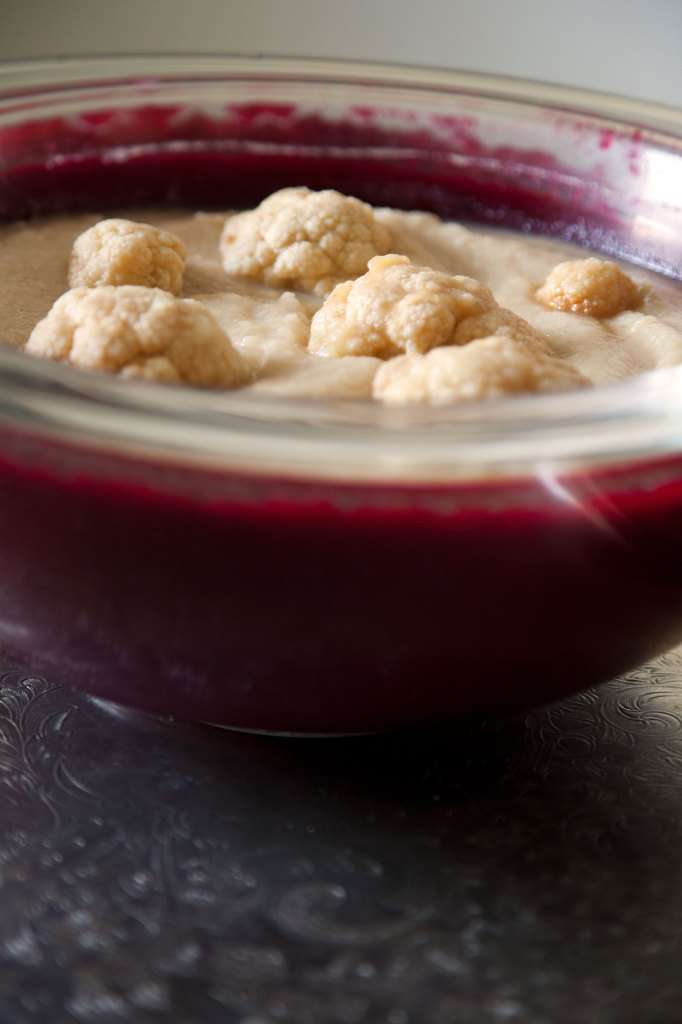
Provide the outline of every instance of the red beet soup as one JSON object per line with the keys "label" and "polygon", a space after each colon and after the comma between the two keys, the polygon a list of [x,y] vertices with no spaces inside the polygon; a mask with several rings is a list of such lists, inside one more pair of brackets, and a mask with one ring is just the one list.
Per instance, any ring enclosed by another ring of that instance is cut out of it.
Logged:
{"label": "red beet soup", "polygon": [[[634,427],[600,447],[599,422],[611,439],[613,415],[594,419],[594,452],[583,419],[575,453],[567,445],[569,415],[563,415],[562,447],[553,453],[502,456],[480,467],[466,453],[474,420],[452,421],[437,445],[453,472],[387,470],[380,458],[373,478],[370,457],[357,473],[312,456],[310,467],[293,458],[251,464],[243,458],[191,457],[156,433],[152,442],[124,405],[107,404],[107,416],[121,421],[121,434],[51,414],[64,401],[96,411],[97,395],[84,396],[83,374],[62,367],[37,370],[28,358],[12,351],[0,374],[0,557],[0,653],[54,681],[154,712],[265,731],[311,733],[363,732],[507,710],[550,700],[634,667],[682,640],[682,437],[646,439]],[[452,101],[451,121],[407,117],[421,86],[405,97],[386,71],[395,108],[360,105],[366,81],[355,73],[343,87],[358,92],[344,117],[286,99],[275,101],[232,99],[228,80],[224,111],[209,114],[158,95],[145,79],[145,103],[88,106],[84,113],[30,118],[0,131],[0,215],[7,221],[55,212],[145,204],[212,209],[251,206],[273,190],[291,184],[336,188],[375,204],[434,211],[442,216],[560,237],[624,256],[677,277],[682,266],[682,214],[661,199],[653,229],[633,229],[632,200],[625,188],[616,194],[606,168],[603,182],[562,163],[547,129],[546,147],[500,144],[497,106],[486,137],[476,127],[468,90],[440,79],[440,106]],[[303,423],[298,405],[289,421],[248,422],[248,437],[290,436],[314,446],[336,428],[325,421]],[[608,148],[594,119],[571,114],[577,145]],[[495,99],[511,125],[539,104],[502,95]],[[392,455],[399,451],[399,433],[370,422],[371,452],[381,451],[383,429]],[[441,435],[438,423],[419,421],[409,436],[412,454],[421,436]],[[628,125],[622,138],[641,146],[642,132]],[[346,423],[349,443],[361,452],[361,440]],[[661,151],[682,163],[669,139]],[[543,424],[534,419],[531,432],[534,446]],[[32,399],[30,377],[43,374]],[[134,414],[156,418],[136,404]],[[521,430],[512,413],[510,434]]]}

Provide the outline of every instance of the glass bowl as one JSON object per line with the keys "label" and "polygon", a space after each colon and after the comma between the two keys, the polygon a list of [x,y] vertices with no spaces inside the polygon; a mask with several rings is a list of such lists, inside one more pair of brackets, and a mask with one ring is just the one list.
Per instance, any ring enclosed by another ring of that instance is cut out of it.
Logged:
{"label": "glass bowl", "polygon": [[[156,713],[269,732],[355,733],[485,715],[542,703],[623,673],[682,640],[682,370],[672,368],[588,391],[471,403],[445,409],[388,409],[357,401],[303,401],[130,382],[37,360],[0,346],[0,654],[56,682]],[[173,56],[9,64],[0,69],[0,215],[5,222],[65,210],[106,210],[143,204],[226,209],[253,204],[288,183],[337,188],[378,205],[431,210],[449,218],[565,239],[682,278],[682,115],[674,110],[549,86],[445,71],[315,61]]]}

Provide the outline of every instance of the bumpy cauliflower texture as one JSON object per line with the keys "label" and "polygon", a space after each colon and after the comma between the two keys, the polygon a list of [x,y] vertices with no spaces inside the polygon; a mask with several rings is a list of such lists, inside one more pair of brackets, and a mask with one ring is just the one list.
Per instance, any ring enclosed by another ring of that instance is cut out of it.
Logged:
{"label": "bumpy cauliflower texture", "polygon": [[454,276],[431,268],[414,266],[406,256],[391,255],[373,257],[366,273],[355,281],[345,282],[337,286],[312,318],[309,351],[324,356],[368,355],[389,359],[403,353],[424,353],[435,347],[466,344],[475,338],[502,333],[516,338],[534,348],[544,349],[544,341],[531,326],[515,314],[500,307],[489,288],[470,277]]}
{"label": "bumpy cauliflower texture", "polygon": [[584,259],[562,262],[555,267],[537,293],[537,298],[547,306],[562,311],[583,314],[598,318],[608,318],[636,305],[640,296],[639,288],[631,278],[614,263],[593,257]]}
{"label": "bumpy cauliflower texture", "polygon": [[417,403],[441,405],[467,399],[480,399],[524,392],[550,391],[585,386],[588,382],[581,373],[569,364],[538,351],[532,352],[523,341],[502,335],[481,338],[463,346],[437,347],[424,354],[408,354],[389,360],[380,366],[373,380],[373,396],[387,404],[398,405]]}
{"label": "bumpy cauliflower texture", "polygon": [[[95,224],[88,214],[51,219],[47,225],[12,226],[0,232],[0,262],[4,285],[0,305],[5,333],[32,354],[122,376],[227,388],[246,386],[260,393],[316,398],[353,397],[393,404],[423,403],[433,405],[525,392],[567,389],[621,379],[660,366],[679,364],[682,357],[682,310],[673,286],[643,277],[638,285],[620,265],[560,246],[470,230],[429,214],[377,208],[332,190],[315,191],[302,187],[276,191],[255,209],[226,218],[224,214],[156,213],[154,226],[129,219],[135,211]],[[67,261],[70,290],[60,298]]]}
{"label": "bumpy cauliflower texture", "polygon": [[64,293],[54,304],[48,315],[35,326],[26,345],[26,351],[37,356],[70,363],[82,368],[162,381],[221,387],[231,387],[243,382],[242,360],[209,311],[195,300],[177,298],[164,290],[131,285],[121,286],[104,286],[94,288],[78,287]]}
{"label": "bumpy cauliflower texture", "polygon": [[101,221],[79,235],[73,246],[68,267],[68,283],[71,288],[80,286],[93,287],[104,285],[139,285],[159,288],[176,294],[180,292],[186,253],[185,243],[173,234],[150,225],[125,219],[114,218]]}
{"label": "bumpy cauliflower texture", "polygon": [[376,220],[373,208],[357,199],[332,190],[313,191],[303,187],[293,187],[274,192],[255,209],[229,217],[222,234],[220,245],[223,266],[228,273],[261,281],[284,288],[308,291],[324,297],[339,282],[354,278],[365,272],[369,259],[390,249],[390,233]]}

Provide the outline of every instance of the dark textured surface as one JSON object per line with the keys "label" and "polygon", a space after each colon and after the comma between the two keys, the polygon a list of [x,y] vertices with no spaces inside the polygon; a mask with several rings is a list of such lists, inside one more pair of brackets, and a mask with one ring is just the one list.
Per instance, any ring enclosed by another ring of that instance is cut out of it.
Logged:
{"label": "dark textured surface", "polygon": [[0,1020],[5,1024],[144,1021],[262,1024],[679,1024],[682,1016],[682,655],[679,650],[625,678],[530,714],[458,729],[327,741],[266,738],[162,720],[106,705],[0,666]]}

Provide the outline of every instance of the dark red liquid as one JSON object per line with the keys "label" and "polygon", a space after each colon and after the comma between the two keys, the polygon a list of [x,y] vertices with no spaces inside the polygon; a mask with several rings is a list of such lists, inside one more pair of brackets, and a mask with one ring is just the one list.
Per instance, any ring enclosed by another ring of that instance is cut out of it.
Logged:
{"label": "dark red liquid", "polygon": [[[114,455],[64,449],[0,424],[0,652],[59,682],[154,711],[250,728],[303,731],[361,731],[542,702],[631,668],[682,639],[682,460],[671,460],[654,468],[633,466],[560,481],[571,499],[566,501],[536,480],[490,482],[462,488],[340,484],[207,476],[199,470],[136,465]],[[549,233],[622,244],[620,216],[596,205],[589,218],[575,213],[575,197],[525,191],[516,184],[477,180],[437,159],[412,165],[328,159],[241,156],[224,152],[148,155],[114,167],[94,157],[48,170],[36,163],[6,177],[3,216],[146,201],[210,207],[244,205],[285,184],[332,185],[377,203],[433,209],[444,215],[538,227]]]}
{"label": "dark red liquid", "polygon": [[650,494],[645,473],[639,482],[613,477],[571,483],[578,505],[561,504],[538,485],[492,485],[450,501],[446,491],[300,486],[274,481],[250,502],[186,497],[201,484],[191,472],[162,473],[149,466],[149,486],[129,484],[124,461],[109,467],[110,480],[97,480],[97,466],[75,454],[58,473],[27,471],[6,455],[0,465],[0,570],[4,619],[0,636],[3,652],[59,681],[147,709],[259,728],[310,730],[363,729],[538,702],[586,685],[642,662],[682,637],[682,465],[668,466]]}

